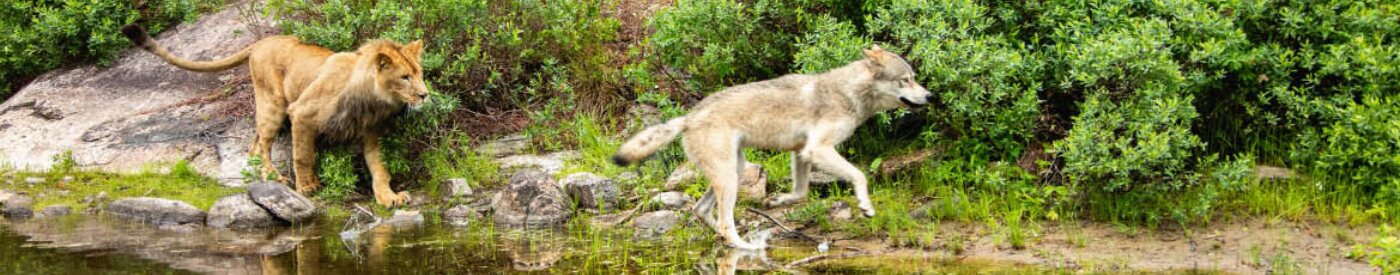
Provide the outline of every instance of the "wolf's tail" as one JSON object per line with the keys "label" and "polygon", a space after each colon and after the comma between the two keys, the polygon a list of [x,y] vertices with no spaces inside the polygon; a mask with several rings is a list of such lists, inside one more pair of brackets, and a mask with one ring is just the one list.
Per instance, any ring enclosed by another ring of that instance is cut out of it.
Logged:
{"label": "wolf's tail", "polygon": [[679,134],[684,127],[687,118],[684,116],[672,119],[663,124],[653,126],[645,129],[624,143],[612,157],[612,161],[619,166],[627,166],[637,162],[651,155],[666,145],[672,142]]}
{"label": "wolf's tail", "polygon": [[156,43],[143,28],[136,24],[132,24],[123,27],[121,31],[127,38],[137,45],[166,61],[180,68],[193,71],[204,72],[214,72],[226,70],[243,64],[247,61],[252,51],[252,46],[246,47],[233,55],[219,60],[206,62],[183,59],[174,55],[169,52],[162,46]]}

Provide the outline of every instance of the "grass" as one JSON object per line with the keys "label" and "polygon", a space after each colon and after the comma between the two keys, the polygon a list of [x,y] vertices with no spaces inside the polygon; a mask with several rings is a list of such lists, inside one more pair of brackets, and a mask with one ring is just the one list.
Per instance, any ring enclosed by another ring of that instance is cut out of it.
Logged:
{"label": "grass", "polygon": [[[199,175],[187,161],[181,161],[168,165],[149,165],[140,172],[132,174],[118,174],[78,170],[73,166],[70,157],[67,161],[60,161],[47,172],[34,172],[12,171],[8,172],[18,181],[9,182],[0,188],[27,193],[31,197],[35,199],[34,209],[37,210],[50,205],[67,205],[75,212],[81,212],[89,206],[82,203],[87,196],[104,193],[112,200],[135,197],[157,197],[187,202],[200,209],[207,210],[217,199],[243,191],[239,189],[221,186],[215,180]],[[28,185],[24,179],[33,177],[45,178],[44,183]],[[72,181],[63,182],[64,176],[72,176]]]}

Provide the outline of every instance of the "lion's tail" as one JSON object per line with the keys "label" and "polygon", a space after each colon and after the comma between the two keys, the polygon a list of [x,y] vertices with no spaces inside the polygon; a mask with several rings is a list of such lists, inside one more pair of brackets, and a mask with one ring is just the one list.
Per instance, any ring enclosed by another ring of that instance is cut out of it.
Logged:
{"label": "lion's tail", "polygon": [[216,61],[194,61],[185,59],[175,56],[169,52],[162,46],[155,42],[143,28],[136,24],[132,24],[123,27],[121,31],[127,38],[137,45],[166,61],[180,68],[193,71],[204,72],[214,72],[226,70],[243,64],[247,61],[252,51],[252,46],[246,47],[233,55]]}
{"label": "lion's tail", "polygon": [[612,157],[612,161],[619,166],[626,166],[637,162],[651,155],[673,141],[679,134],[684,127],[687,118],[683,116],[672,119],[663,124],[653,126],[645,129],[624,143]]}

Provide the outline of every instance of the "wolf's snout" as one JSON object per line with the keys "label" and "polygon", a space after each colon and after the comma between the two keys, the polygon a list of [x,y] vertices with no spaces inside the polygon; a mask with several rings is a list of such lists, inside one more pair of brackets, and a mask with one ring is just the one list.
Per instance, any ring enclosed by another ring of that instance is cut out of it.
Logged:
{"label": "wolf's snout", "polygon": [[917,108],[922,107],[928,103],[927,99],[923,102],[916,102],[909,99],[905,97],[902,96],[898,98],[900,101],[908,106],[915,108]]}

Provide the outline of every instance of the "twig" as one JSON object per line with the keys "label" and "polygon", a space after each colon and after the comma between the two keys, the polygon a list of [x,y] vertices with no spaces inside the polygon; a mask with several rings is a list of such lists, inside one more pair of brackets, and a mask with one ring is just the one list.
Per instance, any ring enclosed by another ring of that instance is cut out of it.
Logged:
{"label": "twig", "polygon": [[759,215],[776,224],[781,228],[790,233],[795,234],[802,237],[814,242],[819,243],[826,243],[827,241],[822,240],[793,229],[783,224],[773,217],[761,211],[757,210],[753,208],[745,208],[748,212]]}
{"label": "twig", "polygon": [[785,269],[790,269],[819,261],[826,260],[850,258],[868,255],[870,252],[861,251],[856,252],[851,252],[839,254],[820,254],[801,259],[791,262],[784,266]]}
{"label": "twig", "polygon": [[615,226],[624,223],[635,215],[646,203],[638,203],[635,207],[627,211],[622,217],[617,220],[610,223],[609,222],[610,226]]}

